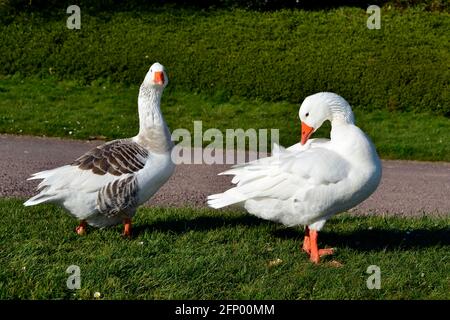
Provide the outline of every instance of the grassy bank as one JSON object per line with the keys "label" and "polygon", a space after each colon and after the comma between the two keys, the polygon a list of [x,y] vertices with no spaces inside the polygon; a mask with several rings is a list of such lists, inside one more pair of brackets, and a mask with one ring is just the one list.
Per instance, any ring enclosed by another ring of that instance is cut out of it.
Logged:
{"label": "grassy bank", "polygon": [[[74,81],[58,81],[50,79],[3,77],[0,82],[0,133],[54,136],[81,139],[102,136],[106,139],[129,137],[137,133],[138,126],[137,107],[138,87],[104,82],[94,82],[89,86],[81,85]],[[212,95],[189,93],[171,89],[170,84],[168,89],[164,94],[162,104],[164,114],[171,129],[182,128],[193,130],[193,120],[203,121],[203,132],[210,128],[217,128],[223,132],[228,128],[269,128],[279,129],[281,144],[287,146],[299,142],[300,126],[298,115],[299,104],[304,97],[299,97],[298,103],[276,102],[265,102],[260,100],[235,98],[219,93]],[[447,118],[429,113],[393,112],[382,110],[367,112],[355,107],[357,124],[370,136],[375,143],[382,158],[445,161],[450,161],[450,122]],[[328,136],[329,124],[314,136]]]}
{"label": "grassy bank", "polygon": [[[398,218],[338,216],[329,221],[320,238],[321,245],[337,247],[337,253],[317,266],[311,264],[306,255],[299,250],[303,230],[283,227],[277,224],[261,220],[244,213],[183,209],[140,209],[135,220],[134,237],[130,240],[121,239],[121,227],[103,230],[90,229],[88,235],[80,237],[73,232],[76,222],[60,209],[50,205],[26,208],[17,200],[0,200],[3,222],[0,226],[0,299],[92,299],[94,292],[100,292],[103,299],[450,299],[448,288],[450,269],[448,250],[450,218],[431,218],[405,219]],[[67,267],[75,264],[81,268],[81,290],[73,291],[66,289]],[[381,268],[381,290],[369,290],[366,285],[367,267],[375,264]]]}
{"label": "grassy bank", "polygon": [[139,84],[152,61],[158,61],[167,66],[172,87],[183,92],[203,92],[209,94],[221,91],[224,95],[271,101],[288,101],[294,103],[300,98],[318,91],[332,91],[341,93],[358,107],[373,110],[432,112],[443,115],[450,114],[448,71],[449,51],[448,32],[450,25],[448,12],[427,12],[417,8],[402,10],[388,6],[382,8],[381,30],[369,30],[366,25],[368,17],[365,9],[344,7],[326,11],[284,10],[265,12],[238,10],[197,10],[175,6],[157,6],[152,9],[120,12],[92,11],[82,8],[82,24],[80,30],[69,30],[66,26],[66,7],[55,8],[51,17],[41,15],[37,12],[18,14],[0,25],[0,74],[53,75],[60,79],[79,80],[89,83],[104,77],[114,82]]}

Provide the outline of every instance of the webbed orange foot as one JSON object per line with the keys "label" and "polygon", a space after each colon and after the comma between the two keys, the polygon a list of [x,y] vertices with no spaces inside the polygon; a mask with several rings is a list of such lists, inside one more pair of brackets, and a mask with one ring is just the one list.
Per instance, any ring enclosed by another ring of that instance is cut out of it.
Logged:
{"label": "webbed orange foot", "polygon": [[310,259],[313,263],[318,264],[320,261],[320,257],[327,255],[330,255],[334,253],[334,249],[330,248],[318,249],[317,241],[318,235],[318,231],[314,230],[309,231],[310,241]]}
{"label": "webbed orange foot", "polygon": [[75,230],[77,234],[81,236],[81,235],[85,235],[86,234],[87,224],[85,220],[81,220],[79,226],[76,227]]}
{"label": "webbed orange foot", "polygon": [[311,253],[310,233],[309,229],[306,225],[305,231],[305,235],[303,243],[302,250],[309,254]]}
{"label": "webbed orange foot", "polygon": [[131,219],[127,218],[128,219],[124,219],[123,223],[124,227],[124,232],[123,230],[122,236],[125,238],[131,238],[131,225],[132,227]]}

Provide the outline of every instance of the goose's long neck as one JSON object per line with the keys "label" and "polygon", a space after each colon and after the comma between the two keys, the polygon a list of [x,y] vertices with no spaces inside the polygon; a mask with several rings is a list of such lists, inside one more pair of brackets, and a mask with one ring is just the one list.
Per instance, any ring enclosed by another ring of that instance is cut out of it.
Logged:
{"label": "goose's long neck", "polygon": [[331,105],[330,108],[330,115],[329,119],[331,122],[331,129],[330,136],[331,140],[338,144],[343,148],[353,149],[352,139],[349,139],[349,133],[351,133],[355,123],[353,112],[351,110],[350,106],[345,105],[341,106],[338,105],[336,106]]}
{"label": "goose's long neck", "polygon": [[335,151],[339,153],[350,162],[359,166],[364,165],[367,167],[374,166],[380,168],[381,164],[374,145],[361,129],[355,125],[353,114],[351,110],[341,110],[342,112],[335,114],[332,119],[332,128],[330,134],[331,141],[336,148]]}
{"label": "goose's long neck", "polygon": [[162,95],[162,90],[153,89],[148,89],[141,86],[138,98],[138,106],[140,126],[139,135],[145,135],[148,129],[159,127],[164,125],[164,120],[160,108],[161,99]]}
{"label": "goose's long neck", "polygon": [[140,128],[137,137],[138,142],[150,150],[154,152],[160,153],[169,151],[173,146],[169,130],[166,124],[160,108],[161,99],[163,90],[154,88],[148,88],[141,86],[138,99],[139,124]]}
{"label": "goose's long neck", "polygon": [[330,120],[332,124],[338,125],[343,124],[354,124],[355,122],[354,116],[350,106],[346,105],[342,106],[337,106],[333,105],[330,107],[331,115]]}

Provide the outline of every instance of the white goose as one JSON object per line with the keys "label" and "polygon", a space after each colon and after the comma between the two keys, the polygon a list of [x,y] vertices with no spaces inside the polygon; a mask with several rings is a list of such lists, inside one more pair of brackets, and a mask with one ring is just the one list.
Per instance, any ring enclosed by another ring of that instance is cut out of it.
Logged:
{"label": "white goose", "polygon": [[24,206],[29,206],[49,202],[59,204],[73,216],[81,221],[76,230],[78,234],[85,234],[87,224],[97,227],[104,227],[114,225],[123,222],[124,226],[123,236],[131,236],[131,219],[135,215],[137,207],[149,199],[168,179],[172,174],[175,166],[171,159],[171,151],[173,147],[169,130],[161,113],[160,104],[162,93],[168,83],[168,79],[163,66],[156,62],[150,68],[140,88],[138,100],[138,108],[140,123],[139,133],[134,138],[115,140],[96,147],[75,160],[72,164],[33,174],[29,180],[44,179],[37,188],[41,192],[25,202]]}
{"label": "white goose", "polygon": [[[354,118],[350,105],[341,97],[335,93],[322,92],[307,97],[300,107],[299,114],[302,124],[302,132],[301,143],[286,149],[276,146],[272,156],[238,166],[221,174],[235,175],[232,182],[238,185],[223,193],[208,196],[208,205],[214,208],[220,208],[233,204],[242,204],[248,212],[261,218],[278,222],[288,226],[305,225],[305,236],[302,249],[310,255],[311,262],[318,263],[321,256],[333,253],[333,249],[318,249],[317,241],[318,233],[331,216],[354,207],[367,198],[376,190],[381,178],[381,163],[374,146],[366,135],[354,123]],[[307,139],[328,119],[332,125],[330,139]]]}

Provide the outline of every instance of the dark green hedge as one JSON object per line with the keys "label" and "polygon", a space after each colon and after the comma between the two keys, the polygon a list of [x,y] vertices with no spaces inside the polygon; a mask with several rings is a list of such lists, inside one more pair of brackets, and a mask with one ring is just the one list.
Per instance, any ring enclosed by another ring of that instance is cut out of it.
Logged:
{"label": "dark green hedge", "polygon": [[432,11],[443,11],[448,10],[449,4],[447,0],[338,0],[149,0],[76,0],[78,1],[69,0],[0,0],[0,10],[3,8],[15,13],[23,11],[45,11],[50,14],[53,9],[60,7],[66,7],[72,4],[76,4],[87,9],[91,13],[97,13],[101,11],[147,10],[159,5],[170,4],[187,8],[207,9],[222,8],[232,9],[237,8],[263,11],[267,11],[283,9],[303,9],[310,10],[335,8],[345,6],[351,6],[355,7],[366,8],[369,4],[383,6],[393,6],[397,8],[403,8],[414,7]]}
{"label": "dark green hedge", "polygon": [[35,15],[23,14],[16,17],[9,23],[1,26],[0,45],[0,74],[47,75],[90,82],[99,78],[107,78],[115,82],[140,83],[151,62],[158,61],[168,67],[172,89],[212,92],[220,91],[227,95],[276,100],[301,101],[306,95],[326,89],[341,94],[359,108],[407,111],[430,111],[449,116],[449,51],[448,32],[450,25],[449,14],[410,9],[403,11],[383,9],[381,30],[369,30],[366,26],[367,15],[364,9],[350,8],[322,11],[283,10],[270,12],[177,9],[165,7],[143,13],[129,12],[104,13],[93,16],[82,13],[81,30],[69,30],[64,26],[67,16],[64,9],[57,19],[45,19]]}

